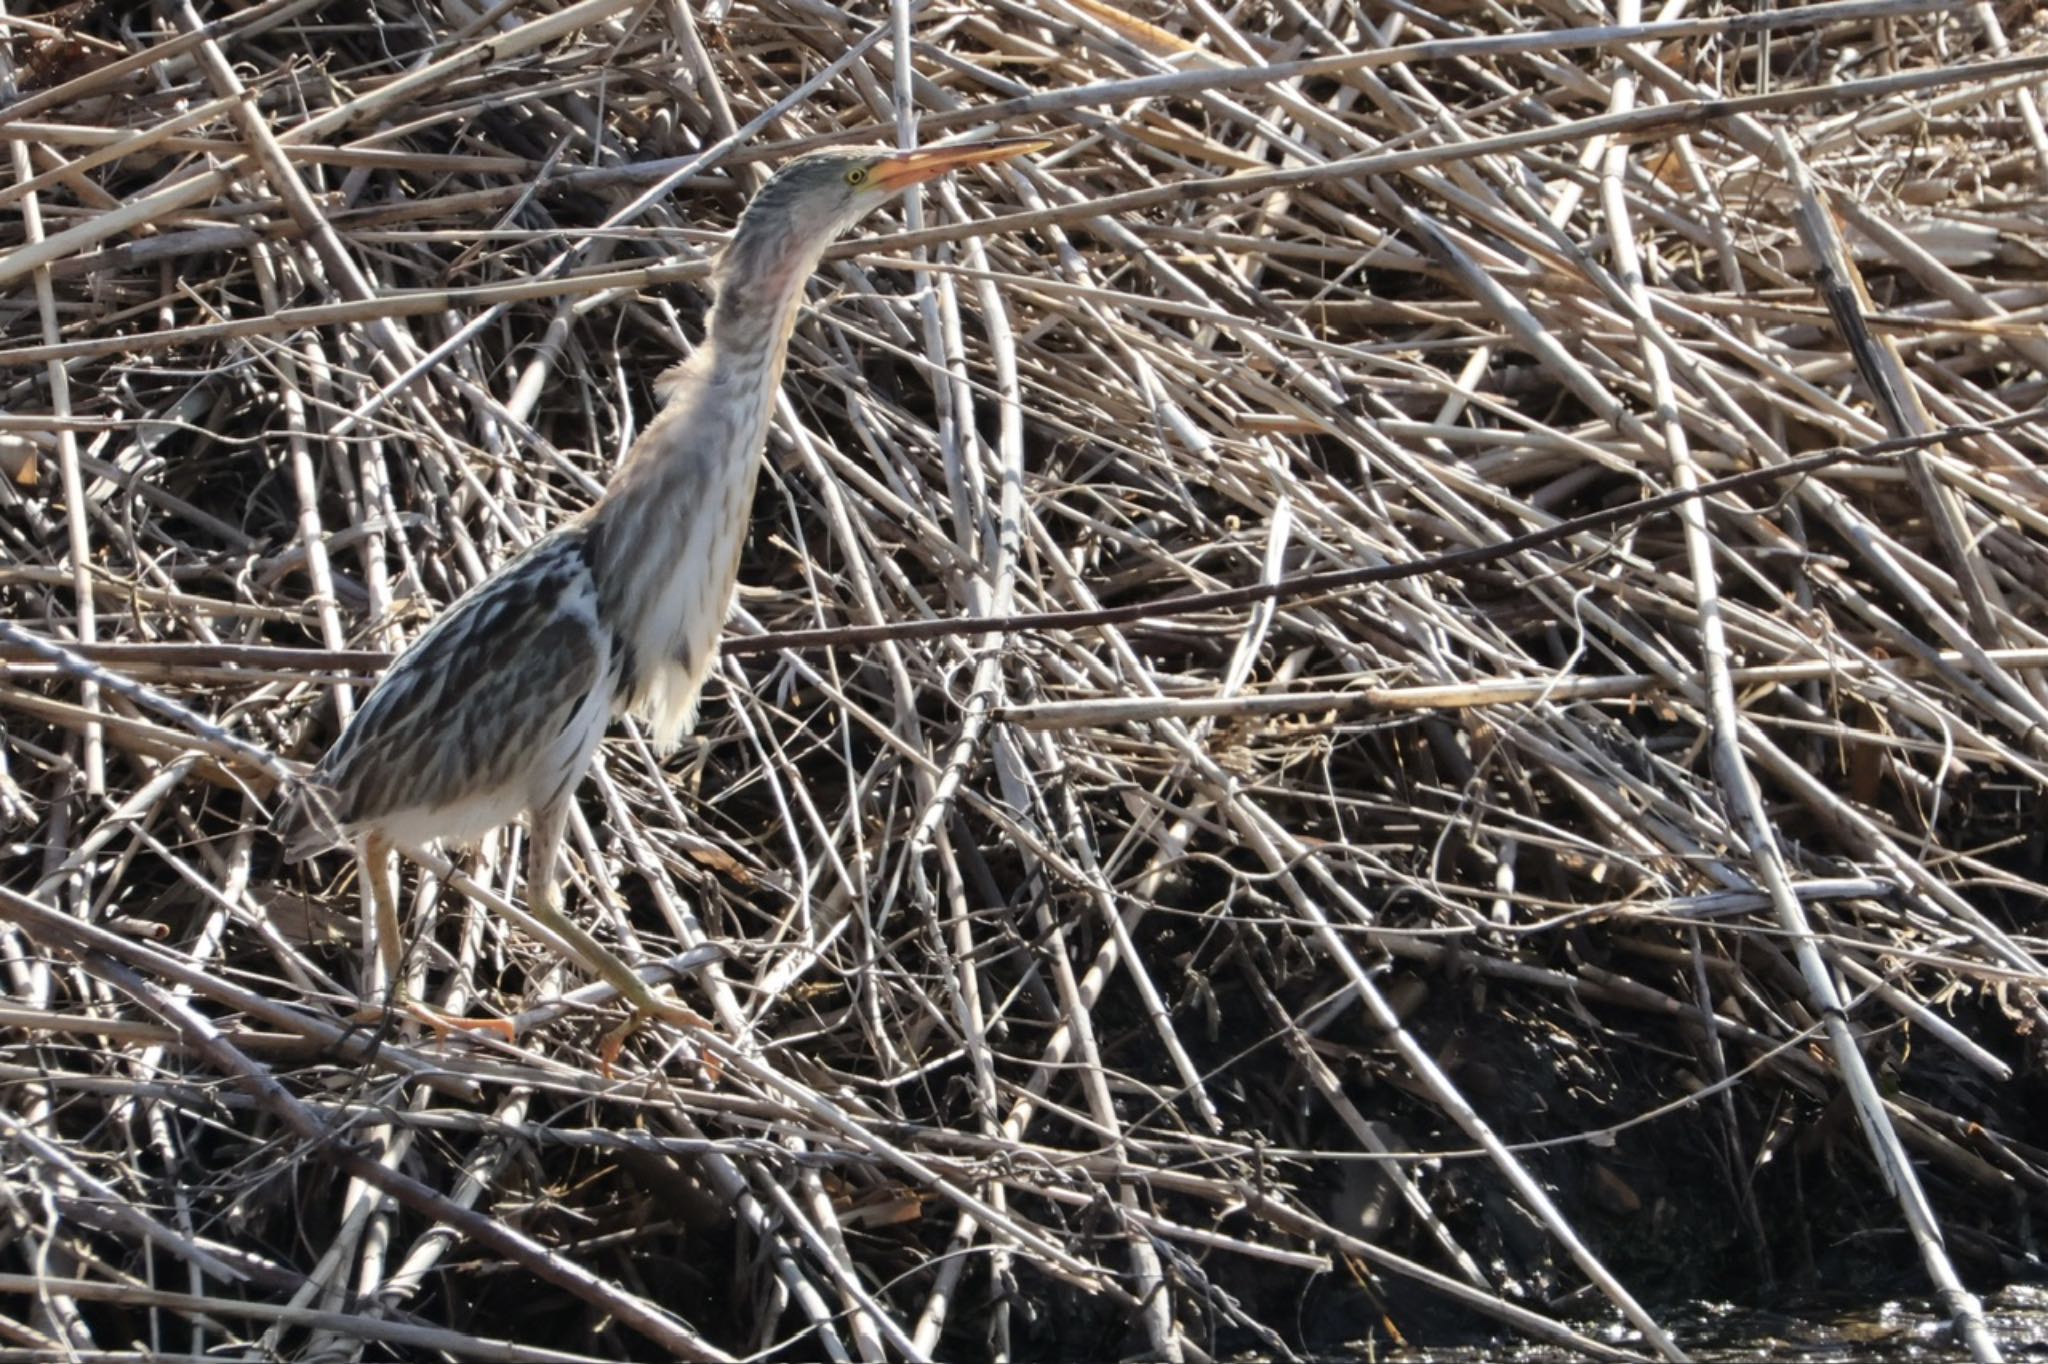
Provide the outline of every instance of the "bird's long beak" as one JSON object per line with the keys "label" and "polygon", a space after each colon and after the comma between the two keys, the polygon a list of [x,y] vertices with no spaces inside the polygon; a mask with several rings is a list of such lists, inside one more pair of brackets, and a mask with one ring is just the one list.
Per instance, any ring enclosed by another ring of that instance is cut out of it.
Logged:
{"label": "bird's long beak", "polygon": [[879,159],[871,172],[870,185],[887,192],[907,189],[946,173],[974,165],[1004,160],[1053,146],[1052,141],[1033,138],[1007,138],[955,144],[890,154]]}

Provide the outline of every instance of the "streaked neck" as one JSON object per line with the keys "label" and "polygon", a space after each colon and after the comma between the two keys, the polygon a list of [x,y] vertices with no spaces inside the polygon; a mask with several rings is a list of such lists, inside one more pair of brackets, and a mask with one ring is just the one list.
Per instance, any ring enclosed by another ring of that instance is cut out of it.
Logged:
{"label": "streaked neck", "polygon": [[601,502],[600,518],[637,524],[643,512],[659,506],[658,516],[676,516],[676,503],[702,494],[705,479],[751,472],[762,451],[786,359],[788,338],[808,279],[822,250],[792,253],[787,242],[772,256],[744,240],[736,242],[719,270],[718,290],[704,343],[665,383],[667,403],[628,455]]}
{"label": "streaked neck", "polygon": [[708,324],[707,343],[713,352],[715,372],[730,366],[742,373],[756,373],[767,363],[778,376],[789,336],[809,278],[815,272],[823,247],[803,251],[787,240],[764,240],[748,235],[735,242],[718,270],[717,296]]}

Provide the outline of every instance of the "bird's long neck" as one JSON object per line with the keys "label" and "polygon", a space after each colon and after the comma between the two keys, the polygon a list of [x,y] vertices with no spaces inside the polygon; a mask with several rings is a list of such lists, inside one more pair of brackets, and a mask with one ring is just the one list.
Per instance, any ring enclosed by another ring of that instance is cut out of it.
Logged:
{"label": "bird's long neck", "polygon": [[790,333],[808,280],[816,269],[826,243],[807,244],[791,240],[791,229],[776,223],[760,224],[746,220],[720,262],[715,276],[716,298],[709,321],[707,343],[712,349],[717,380],[727,383],[750,381],[764,372],[770,376],[769,389],[779,377]]}
{"label": "bird's long neck", "polygon": [[732,595],[766,435],[802,290],[821,253],[791,242],[768,242],[780,251],[767,251],[743,227],[723,263],[706,341],[666,382],[668,401],[633,447],[596,507],[588,514],[586,546],[599,595],[599,614],[621,646],[621,702],[648,716],[658,743],[668,743],[686,729]]}
{"label": "bird's long neck", "polygon": [[[719,266],[716,297],[704,344],[664,382],[668,402],[629,453],[607,490],[597,516],[655,529],[660,521],[687,516],[696,500],[712,489],[751,475],[762,450],[786,358],[788,341],[806,283],[823,249],[806,251],[743,229]],[[643,536],[629,532],[620,539],[641,540]]]}

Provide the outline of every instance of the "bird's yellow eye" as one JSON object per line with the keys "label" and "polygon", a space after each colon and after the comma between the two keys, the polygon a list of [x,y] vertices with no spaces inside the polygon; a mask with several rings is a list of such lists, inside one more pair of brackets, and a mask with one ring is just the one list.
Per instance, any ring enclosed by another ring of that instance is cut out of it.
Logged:
{"label": "bird's yellow eye", "polygon": [[868,178],[869,172],[865,166],[855,166],[847,171],[845,178],[847,183],[851,186],[858,186],[864,183]]}

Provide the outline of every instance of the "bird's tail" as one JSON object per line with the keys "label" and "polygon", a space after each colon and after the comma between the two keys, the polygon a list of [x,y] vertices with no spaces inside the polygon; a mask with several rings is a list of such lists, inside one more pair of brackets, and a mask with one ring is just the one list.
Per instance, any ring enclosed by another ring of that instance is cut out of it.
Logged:
{"label": "bird's tail", "polygon": [[337,814],[337,792],[318,782],[307,778],[290,789],[273,822],[273,832],[283,844],[286,861],[296,863],[346,843],[348,839]]}

